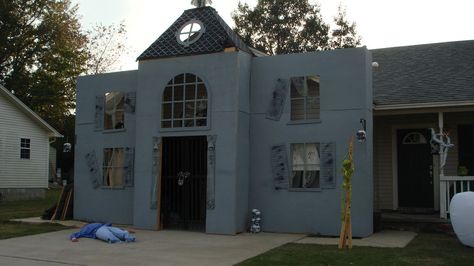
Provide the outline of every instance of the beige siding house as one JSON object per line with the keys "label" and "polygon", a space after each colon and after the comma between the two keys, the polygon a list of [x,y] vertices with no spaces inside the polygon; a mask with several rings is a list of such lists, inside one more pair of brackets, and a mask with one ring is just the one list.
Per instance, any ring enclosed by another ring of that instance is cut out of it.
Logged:
{"label": "beige siding house", "polygon": [[50,142],[59,137],[63,137],[55,129],[48,124],[4,87],[0,85],[0,200],[36,197],[44,195],[44,189],[48,187],[48,181]]}
{"label": "beige siding house", "polygon": [[[449,201],[455,193],[469,190],[474,192],[474,41],[459,41],[461,42],[440,43],[372,50],[373,60],[379,65],[374,72],[374,210],[395,210],[412,213],[440,213],[441,218],[446,218],[449,212]],[[454,146],[448,149],[446,161],[443,168],[442,154],[434,148],[430,128],[437,133],[444,132]]]}

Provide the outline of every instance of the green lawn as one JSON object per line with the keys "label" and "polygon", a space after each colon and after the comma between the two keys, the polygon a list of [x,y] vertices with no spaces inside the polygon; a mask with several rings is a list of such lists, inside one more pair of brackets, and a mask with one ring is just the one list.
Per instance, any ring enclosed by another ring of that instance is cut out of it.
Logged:
{"label": "green lawn", "polygon": [[0,239],[5,239],[17,237],[37,234],[51,232],[67,229],[69,228],[58,224],[50,224],[46,223],[42,224],[31,224],[16,222],[0,222]]}
{"label": "green lawn", "polygon": [[382,265],[386,266],[391,265],[474,265],[474,248],[469,248],[464,246],[453,236],[442,234],[432,234],[422,233],[417,236],[406,248],[385,248],[355,247],[351,250],[338,250],[337,246],[331,246],[300,244],[287,244],[245,261],[239,264],[241,266],[260,265],[360,265]]}
{"label": "green lawn", "polygon": [[69,227],[53,224],[31,224],[15,222],[9,222],[10,219],[20,218],[35,217],[41,216],[45,209],[49,208],[57,202],[61,189],[48,189],[44,199],[15,201],[5,202],[0,202],[0,239],[3,239],[22,236],[42,233],[61,230]]}

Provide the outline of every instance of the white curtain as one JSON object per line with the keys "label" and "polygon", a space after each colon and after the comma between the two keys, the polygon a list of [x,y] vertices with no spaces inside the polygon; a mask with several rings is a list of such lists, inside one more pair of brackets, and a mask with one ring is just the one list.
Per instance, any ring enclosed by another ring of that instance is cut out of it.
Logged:
{"label": "white curtain", "polygon": [[[306,144],[292,144],[293,164],[293,171],[302,171],[306,170],[310,171],[320,171],[320,157],[318,149],[318,144],[314,143],[310,143]],[[305,168],[306,165],[306,169]]]}
{"label": "white curtain", "polygon": [[122,107],[118,107],[122,100],[123,94],[122,92],[109,92],[111,93],[106,93],[105,102],[105,115],[109,117],[110,120],[111,118],[111,125],[112,129],[117,123],[122,121],[117,121],[117,116],[115,115],[117,111],[117,110]]}
{"label": "white curtain", "polygon": [[293,159],[292,167],[293,171],[292,180],[292,187],[297,188],[309,188],[314,187],[317,183],[318,173],[317,173],[320,169],[320,157],[318,149],[318,144],[314,143],[310,143],[306,144],[292,144],[292,161]]}
{"label": "white curtain", "polygon": [[112,187],[117,186],[123,186],[124,184],[124,173],[123,169],[124,159],[124,153],[123,149],[112,149],[112,152],[110,157],[107,163],[106,179],[106,183],[107,185]]}
{"label": "white curtain", "polygon": [[299,94],[304,97],[308,95],[308,88],[307,84],[306,79],[305,77],[293,77],[295,78],[291,78],[291,82],[294,87],[298,93]]}

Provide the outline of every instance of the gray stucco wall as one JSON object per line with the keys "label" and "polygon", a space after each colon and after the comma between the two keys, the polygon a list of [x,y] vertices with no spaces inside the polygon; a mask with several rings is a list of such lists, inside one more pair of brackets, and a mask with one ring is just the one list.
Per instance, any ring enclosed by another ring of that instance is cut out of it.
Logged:
{"label": "gray stucco wall", "polygon": [[[150,208],[151,195],[150,188],[152,181],[152,137],[217,135],[216,150],[215,189],[215,210],[207,210],[206,217],[206,232],[211,233],[234,234],[244,229],[244,225],[241,221],[247,210],[246,204],[248,187],[246,179],[248,179],[248,165],[245,161],[247,157],[248,138],[238,135],[242,130],[248,132],[248,94],[249,74],[250,56],[239,52],[213,54],[144,61],[139,63],[137,102],[137,123],[135,172],[136,176],[135,189],[143,193],[135,193],[134,202],[134,214],[133,221],[136,226],[146,228],[155,228],[157,215],[156,210]],[[205,82],[208,92],[209,104],[211,113],[208,119],[209,128],[196,130],[177,129],[173,131],[160,129],[162,93],[167,83],[174,77],[183,73],[192,73],[198,76]]]}
{"label": "gray stucco wall", "polygon": [[[76,132],[77,136],[75,180],[75,219],[81,219],[133,224],[139,228],[156,229],[157,210],[150,207],[152,199],[151,186],[153,182],[153,137],[198,136],[216,135],[215,208],[206,212],[206,233],[233,234],[246,230],[251,209],[257,208],[262,211],[264,231],[333,234],[339,234],[342,178],[340,174],[341,163],[347,151],[347,140],[361,128],[360,119],[367,119],[367,140],[363,144],[356,143],[354,155],[356,170],[353,180],[353,236],[365,236],[372,233],[372,106],[371,55],[365,48],[256,58],[242,52],[233,52],[143,61],[139,63],[139,70],[82,77],[78,79]],[[274,190],[270,156],[270,146],[281,144],[286,145],[291,168],[290,144],[307,142],[336,142],[336,188],[314,191]],[[173,77],[183,73],[192,73],[200,77],[205,83],[208,91],[209,109],[208,127],[200,129],[160,129],[162,95],[166,85]],[[277,79],[319,74],[321,78],[321,120],[315,123],[290,123],[290,108],[289,89],[282,117],[279,121],[267,120],[265,114]],[[95,150],[100,169],[102,165],[103,148],[135,146],[134,187],[119,189],[93,188],[85,160],[85,154]],[[126,113],[126,129],[113,132],[94,131],[95,97],[109,91],[136,91],[137,102],[135,114]]]}
{"label": "gray stucco wall", "polygon": [[121,72],[79,77],[77,84],[76,129],[75,163],[74,208],[74,219],[129,224],[133,223],[133,203],[134,187],[128,187],[117,189],[102,187],[94,189],[91,181],[88,167],[86,162],[85,155],[95,150],[100,173],[102,177],[103,148],[135,147],[135,114],[125,113],[125,128],[121,130],[105,132],[95,130],[95,97],[112,91],[131,92],[136,91],[137,71]]}
{"label": "gray stucco wall", "polygon": [[[366,236],[372,233],[372,214],[373,210],[372,195],[372,111],[371,55],[366,48],[344,49],[333,51],[254,58],[252,62],[250,137],[250,158],[251,164],[249,209],[257,208],[262,211],[262,227],[264,231],[307,233],[320,233],[326,235],[338,235],[340,227],[342,177],[340,173],[341,163],[347,151],[347,141],[361,128],[360,119],[367,119],[367,141],[361,144],[356,143],[354,152],[355,168],[353,184],[352,225],[354,236]],[[272,145],[286,144],[291,169],[290,143],[336,142],[336,188],[309,192],[274,189],[270,159],[270,149]],[[296,124],[290,123],[290,110],[289,89],[282,117],[279,121],[265,119],[265,112],[271,98],[275,81],[279,78],[287,78],[306,75],[320,75],[321,118],[319,123]]]}
{"label": "gray stucco wall", "polygon": [[236,186],[236,199],[237,203],[236,210],[236,224],[238,233],[246,231],[250,215],[248,206],[249,194],[250,159],[249,155],[250,151],[250,74],[252,57],[245,53],[240,53],[238,58],[239,74],[239,98],[237,117],[238,128],[237,135],[237,158],[236,171],[237,175]]}

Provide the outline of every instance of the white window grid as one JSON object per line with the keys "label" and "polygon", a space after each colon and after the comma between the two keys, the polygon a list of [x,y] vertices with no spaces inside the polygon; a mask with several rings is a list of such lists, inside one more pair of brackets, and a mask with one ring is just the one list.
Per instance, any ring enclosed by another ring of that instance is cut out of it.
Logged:
{"label": "white window grid", "polygon": [[21,138],[20,141],[20,158],[23,159],[30,159],[31,151],[31,140],[27,138]]}
{"label": "white window grid", "polygon": [[[120,108],[116,107],[114,113],[110,115],[110,116],[113,122],[114,120],[115,121],[115,125],[112,121],[111,127],[106,128],[107,114],[106,115],[107,109],[107,96],[111,93],[119,93],[120,97],[113,98],[113,105],[116,106],[121,102],[119,101],[124,101],[125,103],[125,94],[122,92],[108,92],[105,94],[104,101],[104,129],[107,130],[115,130],[125,128],[125,108],[123,104]],[[121,127],[117,128],[116,127],[117,121],[118,123],[119,114],[122,114],[121,121],[120,122],[122,123]]]}
{"label": "white window grid", "polygon": [[185,46],[189,46],[191,44],[195,42],[200,38],[204,31],[205,30],[203,25],[201,21],[195,20],[191,20],[186,23],[180,28],[176,34],[177,36],[177,41],[181,44]]}
{"label": "white window grid", "polygon": [[[163,92],[162,111],[162,119],[161,128],[181,128],[186,127],[190,128],[197,127],[206,127],[209,109],[207,89],[203,81],[198,77],[193,74],[185,73],[183,75],[183,82],[174,83],[174,81],[179,75],[172,79],[168,84]],[[186,104],[191,104],[194,106],[193,111],[193,117],[186,117]],[[188,100],[186,93],[186,86],[194,86],[193,95],[192,99]],[[182,100],[175,100],[175,92],[177,87],[182,87],[183,92],[182,96]],[[171,118],[164,118],[165,105],[171,105]],[[206,106],[206,110],[202,115],[198,115],[198,104],[203,104]],[[167,101],[164,99],[164,95],[167,89],[171,89],[171,100]],[[198,98],[199,84],[204,88],[205,94],[202,98]],[[181,104],[181,117],[175,117],[176,105],[178,105]],[[187,78],[185,77],[192,74],[194,82],[186,82]],[[198,123],[205,123],[202,125],[198,125]],[[192,125],[186,124],[192,122]]]}
{"label": "white window grid", "polygon": [[[104,149],[103,168],[103,178],[102,185],[106,186],[110,186],[107,183],[106,178],[106,174],[111,171],[120,170],[122,171],[123,180],[122,181],[122,185],[125,185],[125,180],[124,176],[125,170],[124,172],[125,164],[124,157],[122,158],[121,163],[123,165],[111,165],[112,160],[114,157],[115,153],[122,153],[122,156],[124,156],[124,148],[106,148]],[[106,158],[106,154],[107,152],[111,152],[111,154],[110,158]]]}
{"label": "white window grid", "polygon": [[[291,92],[291,87],[292,85],[290,80],[290,104],[293,105],[295,101],[302,100],[303,102],[303,106],[302,110],[303,118],[297,118],[293,119],[293,113],[291,113],[291,120],[298,121],[298,120],[302,120],[319,119],[320,115],[320,87],[317,94],[318,95],[310,96],[309,95],[297,97],[292,97]],[[310,115],[308,115],[310,108],[310,102],[312,101],[316,101],[318,106],[317,113],[317,117],[307,117]],[[317,74],[313,76],[304,76],[304,84],[307,84],[308,80],[308,77],[314,77],[319,81],[318,84],[320,84],[320,78]],[[293,106],[290,111],[293,112]]]}

